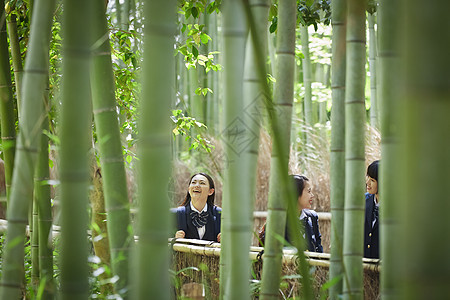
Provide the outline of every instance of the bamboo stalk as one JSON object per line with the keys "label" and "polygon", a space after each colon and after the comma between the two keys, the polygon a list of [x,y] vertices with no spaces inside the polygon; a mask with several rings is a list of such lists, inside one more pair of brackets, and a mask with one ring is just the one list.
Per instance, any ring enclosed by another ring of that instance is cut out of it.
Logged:
{"label": "bamboo stalk", "polygon": [[[344,107],[345,93],[346,51],[346,0],[336,0],[331,3],[332,9],[332,26],[333,30],[332,43],[331,87],[332,91],[331,130],[330,161],[330,208],[333,218],[330,225],[331,247],[330,253],[332,262],[329,273],[329,278],[332,279],[343,274],[343,258],[342,254],[343,244],[343,237],[345,186],[345,111]],[[343,285],[341,280],[330,288],[329,299],[337,299],[342,292]]]}
{"label": "bamboo stalk", "polygon": [[138,231],[141,238],[137,244],[134,261],[132,299],[148,299],[150,294],[153,299],[170,299],[169,269],[170,259],[165,238],[169,233],[171,227],[168,197],[166,189],[170,175],[171,157],[171,128],[169,116],[170,108],[174,95],[172,91],[175,77],[173,73],[175,69],[173,54],[172,55],[175,31],[176,1],[161,1],[153,0],[145,2],[144,9],[144,55],[142,67],[142,95],[140,104],[139,129],[139,179],[138,198],[139,206]]}
{"label": "bamboo stalk", "polygon": [[0,116],[1,138],[3,149],[3,156],[5,172],[5,178],[7,201],[10,199],[11,187],[15,157],[16,140],[15,123],[16,115],[14,111],[11,75],[11,69],[9,61],[9,55],[7,38],[4,6],[2,1],[0,12]]}
{"label": "bamboo stalk", "polygon": [[10,20],[6,23],[8,23],[8,34],[10,42],[12,60],[14,71],[15,84],[16,88],[17,102],[17,110],[19,111],[21,107],[21,103],[22,97],[21,98],[22,89],[23,68],[19,40],[17,30],[17,26],[16,15],[13,13],[11,13]]}
{"label": "bamboo stalk", "polygon": [[[5,250],[3,254],[2,277],[0,292],[0,299],[16,299],[20,297],[24,278],[23,260],[24,256],[25,229],[28,221],[28,210],[32,200],[34,167],[37,157],[40,139],[39,135],[43,120],[42,116],[43,108],[43,97],[47,82],[48,68],[47,64],[52,14],[55,1],[43,1],[33,12],[28,50],[29,56],[26,63],[23,84],[23,105],[21,113],[20,133],[15,161],[16,168],[14,172],[13,186],[11,187],[10,204],[8,208],[8,233],[6,240]],[[3,127],[2,123],[2,139],[6,138]],[[8,53],[6,57],[1,54],[1,59],[8,59]],[[15,131],[14,124],[11,129]],[[2,113],[2,122],[4,117]]]}

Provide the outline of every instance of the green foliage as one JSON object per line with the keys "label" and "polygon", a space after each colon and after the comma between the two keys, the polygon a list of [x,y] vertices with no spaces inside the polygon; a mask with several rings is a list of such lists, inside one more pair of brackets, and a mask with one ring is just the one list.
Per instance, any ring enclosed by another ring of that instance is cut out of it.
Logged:
{"label": "green foliage", "polygon": [[219,13],[222,0],[211,1],[208,5],[209,0],[187,0],[189,1],[182,0],[178,0],[178,6],[181,10],[180,9],[179,13],[184,14],[187,20],[191,15],[194,19],[199,18],[202,13],[206,13],[210,14],[214,13]]}
{"label": "green foliage", "polygon": [[213,91],[209,88],[202,88],[200,87],[195,90],[195,94],[200,95],[202,94],[203,96],[207,96],[206,95],[208,92],[213,93]]}
{"label": "green foliage", "polygon": [[[222,69],[221,65],[214,62],[214,55],[219,53],[216,50],[208,53],[200,53],[199,50],[202,45],[207,45],[212,39],[205,31],[205,24],[201,24],[198,22],[202,14],[208,13],[210,14],[219,12],[221,1],[213,1],[207,5],[208,0],[200,0],[182,1],[180,0],[178,5],[180,9],[179,14],[184,16],[184,23],[182,20],[183,18],[179,18],[180,34],[176,39],[176,46],[175,55],[179,53],[184,56],[186,69],[195,68],[200,64],[208,73],[210,70],[217,71]],[[187,21],[191,16],[195,22]]]}
{"label": "green foliage", "polygon": [[330,5],[332,0],[307,0],[305,1],[299,1],[297,9],[298,9],[297,22],[305,26],[313,25],[316,31],[318,27],[318,24],[322,23],[326,25],[329,25],[331,21],[331,9]]}
{"label": "green foliage", "polygon": [[[110,39],[112,52],[112,59],[116,89],[116,95],[117,103],[121,117],[121,122],[122,132],[129,131],[137,134],[137,115],[140,91],[139,79],[141,70],[140,66],[141,54],[139,47],[141,43],[141,36],[137,31],[133,30],[127,31],[113,30],[110,35]],[[130,143],[128,146],[132,146]]]}
{"label": "green foliage", "polygon": [[185,40],[181,40],[181,36],[178,40],[176,44],[176,50],[175,54],[179,53],[184,55],[185,65],[187,69],[194,68],[198,65],[204,66],[206,72],[209,72],[211,70],[218,71],[222,69],[221,65],[214,62],[214,55],[220,53],[216,51],[209,52],[208,54],[200,54],[199,51],[201,45],[206,45],[211,39],[211,37],[203,31],[205,24],[186,24],[182,23],[181,26],[181,33],[185,35]]}
{"label": "green foliage", "polygon": [[[318,29],[318,25],[321,24],[329,25],[331,21],[331,0],[298,0],[297,3],[297,8],[298,12],[297,17],[297,24],[301,24],[305,26],[313,25],[316,31]],[[278,22],[278,9],[277,4],[272,4],[269,13],[269,20],[271,23],[269,30],[272,33],[276,31]]]}
{"label": "green foliage", "polygon": [[193,139],[189,150],[193,149],[197,149],[199,146],[207,152],[209,153],[215,148],[207,138],[200,134],[192,135],[191,131],[194,129],[200,130],[203,129],[207,129],[206,125],[198,121],[194,118],[190,117],[184,115],[181,110],[173,110],[171,118],[175,124],[175,128],[173,130],[174,138],[179,135],[185,136],[185,140]]}

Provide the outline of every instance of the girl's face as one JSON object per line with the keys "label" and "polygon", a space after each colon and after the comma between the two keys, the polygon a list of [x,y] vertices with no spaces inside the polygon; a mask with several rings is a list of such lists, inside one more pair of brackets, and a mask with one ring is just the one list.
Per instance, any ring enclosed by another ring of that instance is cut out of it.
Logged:
{"label": "girl's face", "polygon": [[368,193],[373,194],[378,194],[378,185],[377,180],[369,176],[366,176],[366,188]]}
{"label": "girl's face", "polygon": [[308,181],[305,181],[305,183],[303,191],[301,196],[299,197],[298,198],[298,206],[299,210],[306,209],[310,209],[313,201],[314,195],[312,192],[311,186]]}
{"label": "girl's face", "polygon": [[196,174],[191,180],[188,190],[192,200],[202,200],[206,202],[208,196],[213,194],[215,189],[211,188],[210,188],[208,179],[204,176],[199,174]]}

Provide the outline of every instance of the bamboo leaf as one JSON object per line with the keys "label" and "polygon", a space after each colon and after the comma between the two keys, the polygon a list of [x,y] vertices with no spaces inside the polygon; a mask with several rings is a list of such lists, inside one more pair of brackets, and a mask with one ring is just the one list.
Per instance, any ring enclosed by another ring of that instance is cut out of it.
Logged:
{"label": "bamboo leaf", "polygon": [[199,14],[198,8],[194,6],[193,8],[192,6],[191,13],[194,18],[197,18]]}
{"label": "bamboo leaf", "polygon": [[196,59],[198,56],[198,51],[196,47],[194,46],[192,46],[192,53]]}
{"label": "bamboo leaf", "polygon": [[209,40],[212,40],[210,36],[205,33],[201,33],[200,37],[203,44],[207,44]]}

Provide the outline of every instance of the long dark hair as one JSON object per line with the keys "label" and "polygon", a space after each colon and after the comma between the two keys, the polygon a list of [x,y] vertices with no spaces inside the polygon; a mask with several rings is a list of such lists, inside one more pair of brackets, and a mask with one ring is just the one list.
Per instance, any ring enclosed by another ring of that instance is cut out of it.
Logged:
{"label": "long dark hair", "polygon": [[376,180],[378,184],[378,170],[379,160],[375,160],[368,166],[367,171],[367,176],[368,176]]}
{"label": "long dark hair", "polygon": [[305,182],[310,180],[305,176],[301,175],[291,175],[295,188],[295,189],[297,193],[297,197],[301,197],[305,186]]}
{"label": "long dark hair", "polygon": [[[194,176],[195,177],[197,175],[201,175],[207,178],[207,179],[209,183],[209,187],[210,189],[214,189],[214,192],[210,195],[208,195],[207,202],[208,206],[212,207],[214,206],[215,194],[215,189],[214,182],[212,178],[212,177],[205,173],[201,172],[200,172],[191,176],[190,180],[189,178],[188,186],[188,188]],[[191,197],[188,190],[184,200],[181,205],[181,206],[185,206],[188,205],[191,199]]]}

